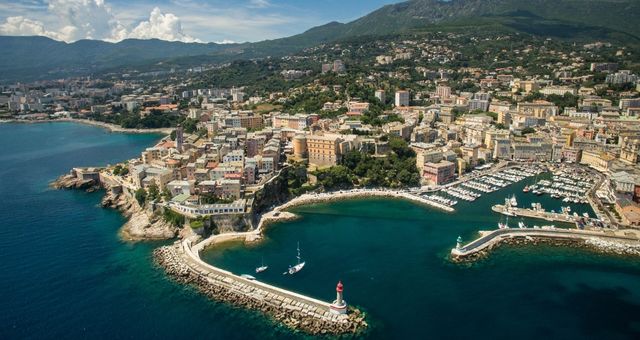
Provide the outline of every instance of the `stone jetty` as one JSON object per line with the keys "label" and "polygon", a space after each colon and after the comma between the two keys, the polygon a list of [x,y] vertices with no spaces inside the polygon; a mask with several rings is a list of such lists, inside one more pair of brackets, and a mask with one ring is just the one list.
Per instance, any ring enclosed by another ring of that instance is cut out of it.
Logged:
{"label": "stone jetty", "polygon": [[502,245],[545,244],[559,246],[589,248],[599,252],[623,255],[640,255],[640,232],[636,230],[616,230],[588,231],[584,230],[555,228],[535,229],[526,228],[524,229],[502,229],[481,232],[481,237],[463,246],[461,245],[451,250],[451,257],[454,262],[467,262],[474,261],[487,256],[490,251]]}
{"label": "stone jetty", "polygon": [[312,335],[327,334],[339,335],[344,334],[356,334],[366,329],[367,325],[364,314],[356,309],[350,308],[348,314],[341,315],[330,313],[330,304],[322,301],[276,287],[254,280],[250,280],[210,265],[199,259],[199,252],[205,245],[191,246],[191,240],[187,239],[168,246],[160,247],[154,251],[154,258],[157,264],[164,268],[167,274],[179,283],[192,285],[209,298],[239,306],[249,309],[261,311],[270,317],[294,330],[298,330]]}

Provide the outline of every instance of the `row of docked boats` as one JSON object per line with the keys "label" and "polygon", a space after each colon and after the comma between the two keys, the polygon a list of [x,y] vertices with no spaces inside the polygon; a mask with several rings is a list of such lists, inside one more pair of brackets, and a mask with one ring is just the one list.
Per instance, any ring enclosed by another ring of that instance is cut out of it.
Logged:
{"label": "row of docked boats", "polygon": [[[453,198],[471,202],[481,197],[483,193],[489,193],[493,192],[529,177],[534,176],[545,170],[536,166],[516,166],[516,167],[505,169],[492,173],[483,174],[454,186],[446,187],[439,192],[445,194]],[[445,199],[451,199],[447,197],[438,196]]]}
{"label": "row of docked boats", "polygon": [[481,197],[481,194],[475,192],[470,190],[466,190],[459,187],[449,187],[451,188],[446,188],[441,191],[449,195],[469,202],[474,201],[478,198]]}
{"label": "row of docked boats", "polygon": [[458,201],[453,199],[450,199],[434,194],[430,195],[424,195],[423,198],[427,200],[428,200],[441,204],[451,207],[456,205],[457,203],[458,205]]}

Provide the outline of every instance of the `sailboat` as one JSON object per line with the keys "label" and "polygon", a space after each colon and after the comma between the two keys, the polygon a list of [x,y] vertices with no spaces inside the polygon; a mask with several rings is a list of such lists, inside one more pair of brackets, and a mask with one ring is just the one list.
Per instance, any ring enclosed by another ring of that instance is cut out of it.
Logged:
{"label": "sailboat", "polygon": [[300,253],[299,243],[298,242],[297,253],[297,264],[289,267],[288,271],[287,271],[283,273],[284,275],[289,274],[291,275],[296,273],[303,269],[304,265],[305,267],[305,261],[301,262],[301,258]]}
{"label": "sailboat", "polygon": [[269,267],[264,265],[264,260],[262,257],[262,262],[261,266],[256,268],[255,271],[256,273],[260,273],[266,271],[268,268]]}

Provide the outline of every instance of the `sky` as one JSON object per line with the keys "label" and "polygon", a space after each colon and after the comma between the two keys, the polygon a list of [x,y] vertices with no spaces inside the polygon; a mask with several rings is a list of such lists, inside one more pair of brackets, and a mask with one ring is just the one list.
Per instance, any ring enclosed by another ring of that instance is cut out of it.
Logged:
{"label": "sky", "polygon": [[62,41],[71,42],[83,39],[91,39],[115,42],[129,38],[148,39],[155,38],[172,41],[229,43],[236,42],[252,42],[291,36],[332,21],[347,22],[354,20],[386,4],[401,2],[401,0],[186,0],[163,0],[157,1],[139,0],[0,0],[0,35],[23,36],[39,35]]}

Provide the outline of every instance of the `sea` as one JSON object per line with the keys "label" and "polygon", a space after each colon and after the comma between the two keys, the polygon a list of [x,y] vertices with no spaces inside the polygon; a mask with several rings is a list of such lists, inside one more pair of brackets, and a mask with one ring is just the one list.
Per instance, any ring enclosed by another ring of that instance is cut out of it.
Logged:
{"label": "sea", "polygon": [[[467,242],[476,237],[478,230],[495,229],[498,222],[506,220],[489,208],[515,194],[521,206],[540,201],[544,208],[558,210],[564,203],[549,197],[521,193],[527,180],[469,203],[460,202],[452,214],[404,201],[387,199],[361,199],[304,206],[292,209],[301,216],[298,220],[274,224],[267,228],[264,242],[249,247],[235,242],[206,251],[204,260],[239,274],[252,274],[262,281],[328,301],[334,299],[336,282],[343,281],[346,302],[366,312],[370,328],[358,337],[370,339],[422,338],[443,339],[640,339],[640,259],[599,254],[587,250],[546,246],[501,247],[484,260],[471,264],[453,264],[448,256],[459,235]],[[103,193],[50,189],[48,183],[75,166],[101,166],[132,158],[159,139],[159,135],[111,133],[96,127],[61,122],[32,124],[0,124],[0,339],[155,339],[162,338],[235,339],[293,339],[309,337],[276,324],[262,314],[208,300],[192,288],[179,285],[167,278],[151,259],[153,249],[169,242],[128,243],[117,237],[124,220],[118,212],[98,206]],[[295,264],[298,244],[306,267],[296,275],[282,275],[289,265]],[[572,205],[573,211],[592,213],[587,206]],[[269,270],[255,275],[255,266],[268,265]],[[524,220],[529,225],[544,225],[552,222]],[[519,219],[510,219],[509,224],[515,228]]]}

